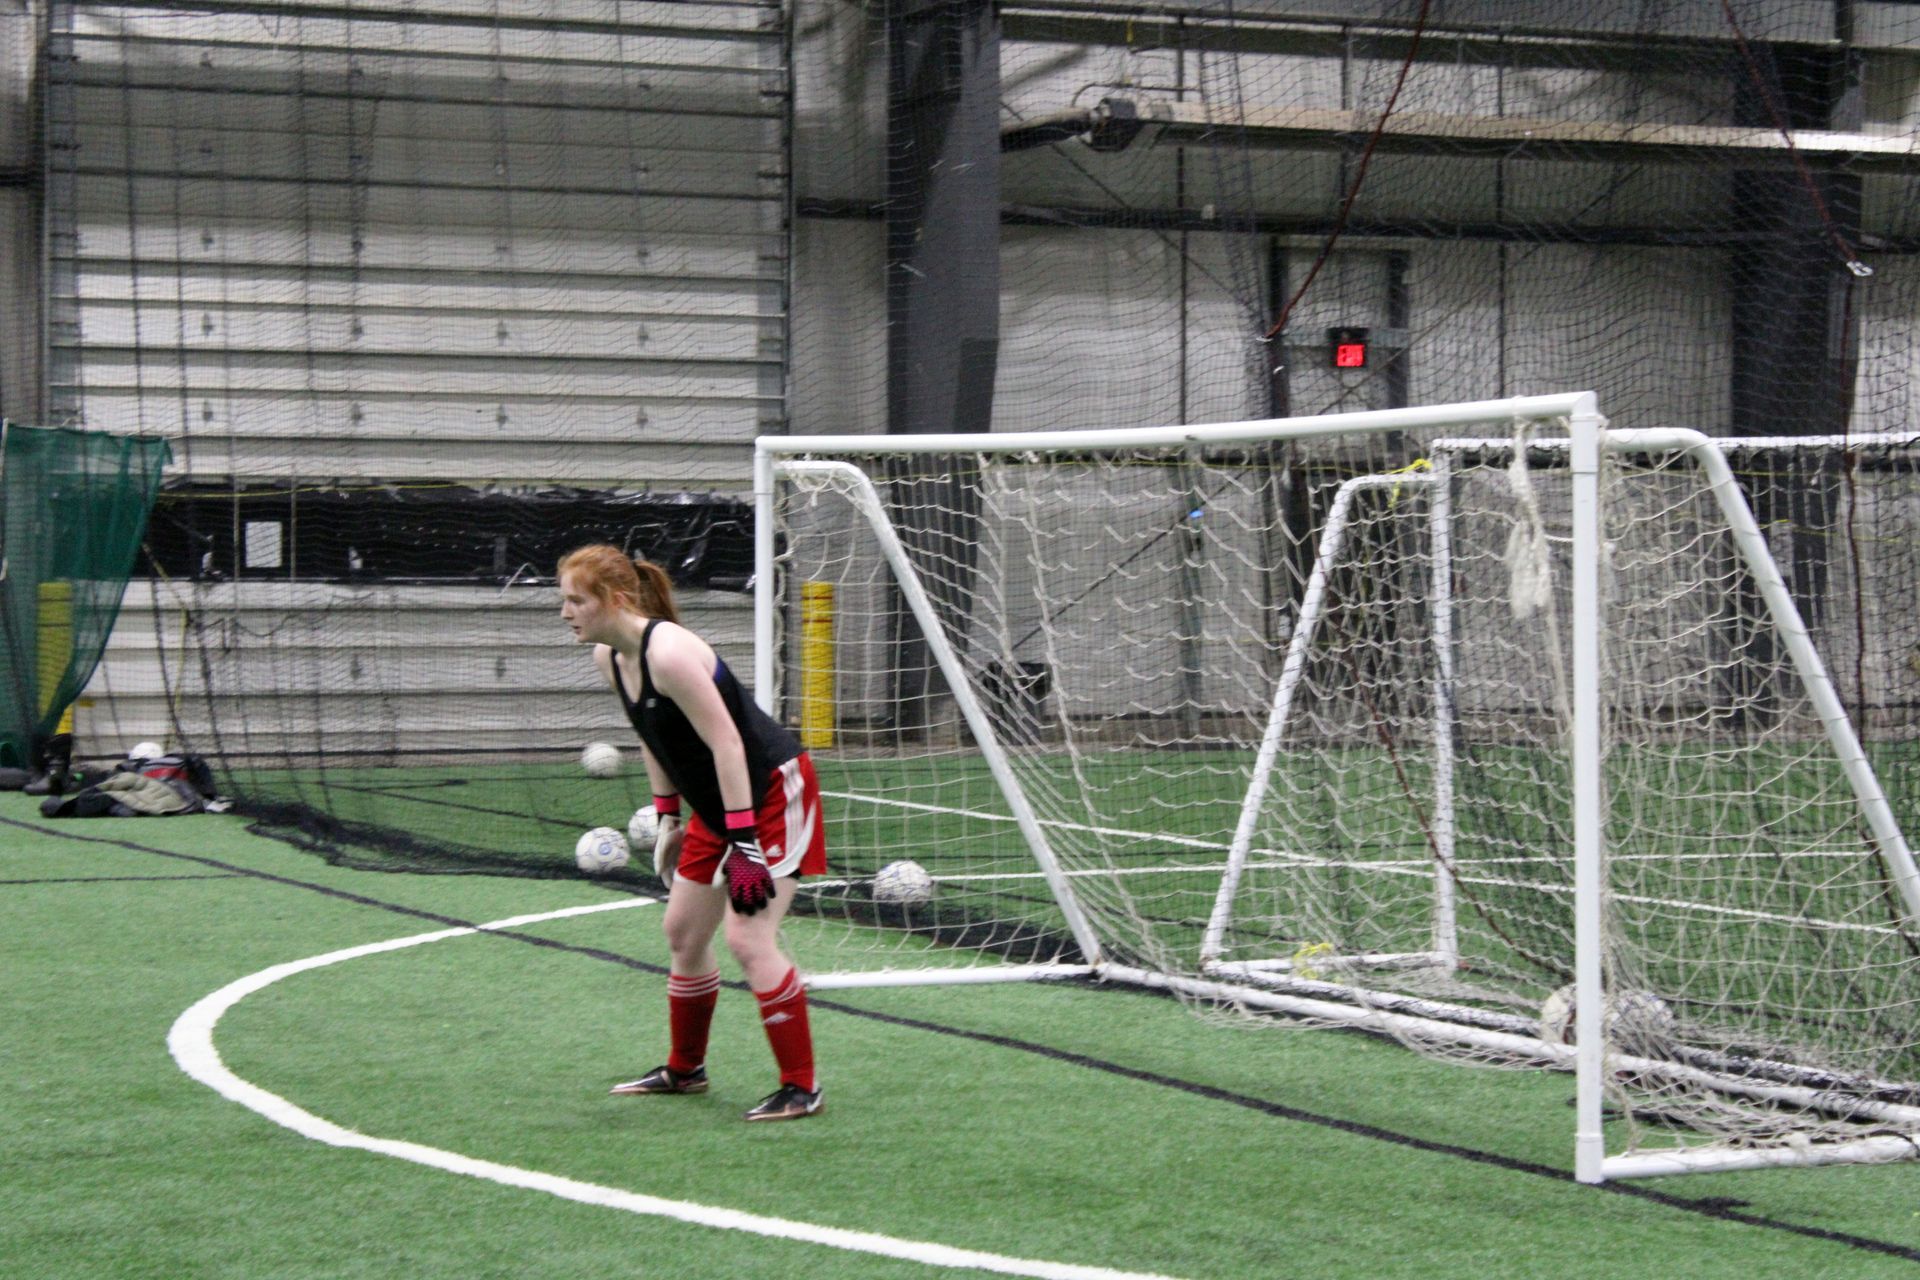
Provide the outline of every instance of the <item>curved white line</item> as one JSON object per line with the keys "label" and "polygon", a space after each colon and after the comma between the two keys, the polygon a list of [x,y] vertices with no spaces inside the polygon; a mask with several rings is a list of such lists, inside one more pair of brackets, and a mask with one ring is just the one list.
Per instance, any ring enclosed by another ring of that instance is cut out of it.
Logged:
{"label": "curved white line", "polygon": [[453,938],[597,912],[658,904],[653,898],[633,898],[436,931],[349,948],[267,968],[209,994],[181,1014],[169,1031],[168,1048],[183,1072],[218,1093],[303,1136],[336,1147],[355,1148],[592,1205],[938,1266],[966,1268],[1052,1280],[1169,1280],[1163,1276],[1012,1257],[782,1219],[689,1202],[664,1199],[483,1160],[411,1142],[367,1136],[325,1120],[235,1075],[224,1063],[213,1043],[213,1030],[223,1015],[243,999],[291,975],[357,958]]}

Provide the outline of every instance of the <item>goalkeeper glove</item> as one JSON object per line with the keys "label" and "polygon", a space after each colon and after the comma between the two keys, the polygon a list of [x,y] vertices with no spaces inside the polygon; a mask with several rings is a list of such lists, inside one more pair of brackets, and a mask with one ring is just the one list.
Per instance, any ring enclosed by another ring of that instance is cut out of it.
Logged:
{"label": "goalkeeper glove", "polygon": [[726,891],[734,910],[743,915],[751,915],[765,907],[772,898],[774,888],[772,875],[758,843],[753,810],[732,810],[727,813],[727,834],[733,850],[725,863]]}
{"label": "goalkeeper glove", "polygon": [[680,868],[680,841],[684,841],[686,833],[680,822],[680,814],[659,809],[660,824],[653,834],[653,873],[660,876],[660,882],[671,890],[674,885],[674,871]]}

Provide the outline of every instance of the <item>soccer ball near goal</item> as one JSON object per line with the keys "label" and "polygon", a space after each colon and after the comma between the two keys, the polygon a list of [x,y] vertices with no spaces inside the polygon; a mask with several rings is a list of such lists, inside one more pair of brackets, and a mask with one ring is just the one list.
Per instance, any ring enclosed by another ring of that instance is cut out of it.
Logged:
{"label": "soccer ball near goal", "polygon": [[898,860],[885,866],[875,875],[872,885],[872,897],[876,902],[908,906],[924,904],[933,897],[934,881],[930,874],[917,862],[910,860]]}
{"label": "soccer ball near goal", "polygon": [[[1627,990],[1609,997],[1603,1019],[1607,1038],[1616,1047],[1627,1052],[1647,1056],[1664,1055],[1673,1043],[1676,1030],[1676,1020],[1670,1007],[1658,995],[1642,990]],[[1570,984],[1555,990],[1543,1004],[1540,1019],[1540,1038],[1551,1043],[1572,1044],[1576,1041],[1576,1003],[1574,986]]]}
{"label": "soccer ball near goal", "polygon": [[609,778],[615,776],[620,770],[622,759],[620,751],[612,745],[604,742],[596,742],[588,745],[582,752],[581,763],[586,773],[595,778]]}
{"label": "soccer ball near goal", "polygon": [[575,861],[580,870],[590,875],[601,875],[617,870],[628,863],[630,855],[628,842],[620,832],[610,827],[597,827],[583,834],[575,845]]}
{"label": "soccer ball near goal", "polygon": [[649,804],[636,809],[627,826],[627,839],[631,849],[651,849],[655,843],[658,833],[658,817],[653,806]]}
{"label": "soccer ball near goal", "polygon": [[164,754],[163,748],[158,743],[150,741],[143,741],[133,746],[128,753],[130,759],[140,760],[155,759]]}

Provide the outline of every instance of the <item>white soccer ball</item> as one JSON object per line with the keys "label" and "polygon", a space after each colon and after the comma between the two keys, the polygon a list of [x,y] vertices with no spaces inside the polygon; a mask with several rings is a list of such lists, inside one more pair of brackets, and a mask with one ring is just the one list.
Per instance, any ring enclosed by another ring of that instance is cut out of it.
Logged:
{"label": "white soccer ball", "polygon": [[604,742],[596,742],[588,745],[582,752],[581,763],[586,773],[595,778],[610,778],[617,775],[621,768],[622,758],[620,751],[612,745]]}
{"label": "white soccer ball", "polygon": [[166,753],[160,744],[150,741],[143,741],[133,746],[128,753],[129,758],[142,760],[155,759]]}
{"label": "white soccer ball", "polygon": [[607,874],[628,864],[630,852],[626,838],[616,829],[609,827],[597,827],[582,835],[575,846],[575,861],[580,870],[590,875]]}
{"label": "white soccer ball", "polygon": [[[1663,1055],[1676,1038],[1677,1022],[1669,1005],[1653,992],[1629,989],[1609,997],[1603,1018],[1604,1032],[1612,1047],[1641,1056]],[[1543,1004],[1540,1017],[1540,1038],[1551,1043],[1572,1044],[1576,1042],[1577,1010],[1574,985],[1569,984],[1554,991]]]}
{"label": "white soccer ball", "polygon": [[1570,1044],[1574,1042],[1575,1024],[1575,987],[1571,984],[1561,987],[1552,992],[1541,1007],[1539,1022],[1539,1038],[1549,1043]]}
{"label": "white soccer ball", "polygon": [[912,860],[898,860],[883,867],[875,876],[872,883],[872,897],[876,902],[908,906],[924,904],[930,900],[934,891],[934,880],[924,867]]}
{"label": "white soccer ball", "polygon": [[653,806],[649,804],[636,809],[627,826],[627,839],[631,848],[652,850],[659,831],[658,817]]}

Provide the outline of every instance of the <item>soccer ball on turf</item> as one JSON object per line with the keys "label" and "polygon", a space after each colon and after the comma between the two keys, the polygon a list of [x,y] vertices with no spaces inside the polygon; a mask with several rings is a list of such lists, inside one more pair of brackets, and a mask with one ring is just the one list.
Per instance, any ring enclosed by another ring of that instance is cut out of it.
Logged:
{"label": "soccer ball on turf", "polygon": [[[1631,989],[1609,996],[1603,1019],[1605,1035],[1612,1047],[1628,1053],[1644,1056],[1664,1055],[1671,1047],[1676,1035],[1676,1018],[1667,1003],[1652,992]],[[1550,1043],[1575,1044],[1577,1011],[1574,986],[1570,984],[1555,990],[1543,1004],[1540,1019],[1540,1038]]]}
{"label": "soccer ball on turf", "polygon": [[575,861],[580,870],[590,875],[606,874],[625,866],[629,860],[630,852],[626,838],[618,831],[610,827],[597,827],[583,834],[575,845]]}
{"label": "soccer ball on turf", "polygon": [[597,742],[588,745],[583,751],[581,757],[581,765],[589,775],[596,778],[609,778],[618,774],[622,761],[621,752],[609,743]]}
{"label": "soccer ball on turf", "polygon": [[934,881],[924,867],[912,860],[899,860],[886,865],[875,876],[872,883],[872,897],[876,902],[908,906],[924,904],[933,897]]}
{"label": "soccer ball on turf", "polygon": [[630,847],[634,849],[650,849],[654,846],[658,833],[658,819],[654,807],[649,804],[636,809],[627,826],[627,837]]}

